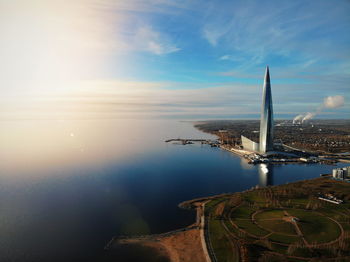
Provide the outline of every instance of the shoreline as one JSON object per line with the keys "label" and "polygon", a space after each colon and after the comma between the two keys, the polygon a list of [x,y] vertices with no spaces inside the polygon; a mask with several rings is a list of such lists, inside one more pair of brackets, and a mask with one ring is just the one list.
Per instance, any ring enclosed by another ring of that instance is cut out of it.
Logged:
{"label": "shoreline", "polygon": [[[212,261],[209,254],[213,255],[208,248],[210,249],[210,242],[206,242],[206,234],[205,229],[206,223],[204,215],[205,204],[214,199],[229,196],[254,190],[253,186],[252,188],[239,192],[232,192],[197,198],[185,201],[178,204],[178,207],[185,209],[196,209],[196,215],[195,222],[188,226],[175,230],[163,233],[157,234],[138,236],[121,236],[112,238],[105,247],[105,250],[112,250],[114,247],[122,245],[138,245],[151,248],[159,254],[168,258],[172,262],[210,262]],[[220,144],[219,148],[241,157],[248,161],[248,159],[244,157],[247,151],[243,150],[231,150],[231,149]],[[309,164],[304,162],[290,162],[286,163],[278,162],[270,162],[274,164]],[[318,177],[316,178],[299,180],[291,183],[320,179]],[[194,127],[198,130],[205,133],[209,133],[196,127]],[[216,134],[210,133],[209,134],[217,136]]]}
{"label": "shoreline", "polygon": [[[159,234],[125,237],[113,237],[104,248],[106,250],[111,250],[116,246],[132,244],[140,245],[146,247],[152,248],[160,255],[166,256],[171,262],[211,262],[207,251],[204,233],[204,215],[205,197],[202,201],[198,199],[186,201],[179,204],[178,207],[186,209],[196,209],[196,221],[192,224],[186,227],[171,231]],[[211,200],[215,196],[209,197]]]}
{"label": "shoreline", "polygon": [[249,159],[244,156],[246,155],[253,154],[253,152],[248,151],[241,149],[237,149],[232,147],[230,148],[224,145],[220,145],[219,148],[223,150],[227,151],[240,157],[244,159],[249,164],[255,165],[258,164],[266,164],[281,165],[300,164],[305,164],[309,165],[312,164],[316,164],[327,165],[336,166],[337,162],[338,162],[342,162],[347,163],[346,161],[342,161],[338,160],[335,163],[334,161],[324,162],[318,161],[320,162],[307,162],[295,159],[290,160],[288,161],[286,160],[282,161],[274,160],[267,162],[265,162],[251,163]]}
{"label": "shoreline", "polygon": [[[240,157],[246,160],[248,164],[275,164],[314,164],[331,165],[335,165],[339,162],[346,163],[350,163],[350,159],[336,158],[326,159],[322,156],[326,156],[330,154],[331,153],[323,152],[324,155],[319,157],[320,158],[317,162],[311,161],[302,160],[300,156],[300,158],[294,158],[289,161],[284,158],[285,159],[277,159],[270,161],[266,162],[260,161],[262,162],[252,163],[250,159],[246,157],[248,155],[255,154],[255,152],[242,149],[234,148],[234,147],[227,144],[219,144],[218,147],[223,150],[227,151]],[[217,140],[221,139],[220,138],[219,135],[214,132],[211,132],[204,129],[199,128],[196,124],[201,122],[193,122],[193,124],[194,128],[204,133],[216,136]],[[301,149],[294,149],[300,151],[304,151]],[[312,153],[314,152],[309,152]]]}
{"label": "shoreline", "polygon": [[[204,211],[206,203],[217,198],[229,197],[235,194],[241,194],[258,190],[254,187],[243,191],[219,194],[206,197],[197,198],[181,202],[178,206],[179,208],[188,209],[196,209],[196,221],[192,224],[186,227],[171,231],[159,234],[125,237],[121,236],[112,238],[105,247],[105,250],[113,250],[114,247],[121,245],[135,244],[151,248],[159,254],[168,258],[172,262],[212,262],[210,257],[213,256],[213,251],[211,246],[206,240],[206,223]],[[313,181],[320,181],[324,179],[324,177],[315,177],[317,178],[306,179],[280,185],[268,186],[271,189],[292,184],[303,183],[309,183]]]}

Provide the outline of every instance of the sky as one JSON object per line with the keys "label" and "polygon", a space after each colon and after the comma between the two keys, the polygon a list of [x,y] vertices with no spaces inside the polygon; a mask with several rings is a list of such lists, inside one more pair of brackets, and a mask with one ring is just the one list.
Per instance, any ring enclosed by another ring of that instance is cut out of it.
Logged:
{"label": "sky", "polygon": [[[350,1],[343,0],[246,1],[226,0],[214,1],[181,0],[177,1],[163,0],[74,0],[0,0],[0,93],[0,120],[43,119],[103,119],[136,118],[213,119],[259,118],[264,71],[267,64],[270,69],[275,118],[292,119],[297,115],[311,113],[317,118],[350,118]],[[340,106],[323,107],[329,97],[342,98]]]}

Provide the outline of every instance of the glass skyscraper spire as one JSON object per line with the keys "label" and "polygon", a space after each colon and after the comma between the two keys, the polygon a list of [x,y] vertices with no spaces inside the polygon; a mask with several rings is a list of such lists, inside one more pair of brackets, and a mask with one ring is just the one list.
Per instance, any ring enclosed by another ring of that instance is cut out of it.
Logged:
{"label": "glass skyscraper spire", "polygon": [[274,130],[273,110],[270,79],[269,71],[269,67],[267,65],[265,74],[263,90],[262,104],[261,113],[260,128],[259,149],[260,153],[265,153],[273,150],[273,134]]}

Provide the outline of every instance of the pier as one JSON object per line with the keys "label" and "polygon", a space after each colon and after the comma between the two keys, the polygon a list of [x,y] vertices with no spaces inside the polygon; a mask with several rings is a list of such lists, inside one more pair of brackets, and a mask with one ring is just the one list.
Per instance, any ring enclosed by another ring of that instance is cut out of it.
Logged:
{"label": "pier", "polygon": [[196,142],[199,143],[203,144],[207,144],[213,147],[215,147],[219,146],[220,142],[216,140],[204,139],[186,139],[179,138],[175,139],[171,139],[165,140],[166,143],[173,142],[179,142],[184,145],[188,144],[192,144]]}

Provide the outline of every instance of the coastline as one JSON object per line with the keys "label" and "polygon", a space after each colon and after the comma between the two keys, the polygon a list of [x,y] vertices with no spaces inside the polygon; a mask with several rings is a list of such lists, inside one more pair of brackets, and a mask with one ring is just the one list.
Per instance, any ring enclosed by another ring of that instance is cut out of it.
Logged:
{"label": "coastline", "polygon": [[[209,262],[211,261],[208,254],[204,237],[204,213],[205,197],[202,201],[198,199],[186,201],[179,204],[179,208],[189,209],[196,208],[196,220],[194,224],[172,231],[159,234],[130,237],[115,237],[105,246],[104,250],[111,250],[120,245],[124,245],[135,244],[154,249],[158,254],[167,257],[172,262]],[[215,197],[210,197],[211,199]]]}
{"label": "coastline", "polygon": [[[320,155],[318,160],[316,161],[313,159],[303,159],[303,156],[298,157],[294,157],[290,159],[286,159],[285,157],[281,158],[274,158],[267,162],[264,159],[256,162],[256,159],[249,158],[249,155],[255,154],[257,152],[250,151],[225,144],[219,144],[218,147],[223,150],[227,151],[242,158],[248,162],[246,163],[253,164],[267,164],[265,163],[274,164],[315,164],[334,165],[338,162],[346,163],[350,163],[350,159],[345,159],[337,157],[336,158],[332,157],[327,152],[323,152],[325,155]],[[216,136],[219,141],[220,137],[216,132],[210,131],[200,127],[199,122],[193,122],[194,128],[204,133],[210,134]],[[289,146],[285,145],[290,148],[304,153],[304,149],[293,148]],[[315,152],[309,151],[310,154],[318,154]]]}
{"label": "coastline", "polygon": [[[206,243],[205,230],[206,222],[204,218],[204,212],[205,204],[211,200],[218,198],[227,197],[235,194],[235,192],[231,192],[211,196],[198,198],[181,202],[178,206],[184,209],[196,209],[196,222],[190,225],[173,231],[158,234],[141,236],[123,237],[115,237],[106,245],[105,250],[109,250],[119,245],[138,245],[150,248],[157,252],[158,254],[167,257],[172,262],[178,262],[182,261],[187,262],[211,262],[209,254],[213,255],[208,248],[210,249],[210,241]],[[241,152],[233,152],[231,149],[221,145],[219,148],[232,153],[244,158],[245,150],[238,150]],[[242,193],[254,190],[253,188],[242,191],[238,193]],[[295,181],[298,182],[309,181],[310,179]],[[208,133],[198,128],[194,127],[202,132]],[[218,135],[211,133],[209,133],[213,135]]]}
{"label": "coastline", "polygon": [[[238,192],[234,192],[221,194],[198,198],[181,202],[178,206],[184,209],[196,209],[196,222],[184,228],[160,234],[131,237],[122,237],[114,238],[106,245],[105,250],[110,250],[119,245],[124,245],[135,244],[151,248],[160,255],[168,258],[172,262],[211,262],[216,260],[211,260],[215,255],[210,242],[208,244],[206,233],[207,223],[204,212],[205,204],[212,200],[231,197],[236,194],[243,194],[253,192],[260,189],[253,188]],[[316,177],[318,178],[307,179],[275,186],[267,187],[270,191],[279,188],[283,188],[287,186],[299,185],[298,188],[302,185],[308,186],[309,185],[319,184],[323,181],[330,181],[332,184],[340,182],[333,180],[327,180],[323,177]],[[243,255],[247,252],[239,249],[239,254]]]}
{"label": "coastline", "polygon": [[[164,256],[168,258],[170,262],[210,262],[212,261],[209,254],[205,234],[205,219],[204,214],[205,204],[210,201],[215,199],[229,196],[236,193],[232,192],[230,193],[225,193],[204,197],[192,199],[179,203],[178,207],[189,210],[194,208],[196,211],[196,221],[192,224],[186,227],[164,233],[148,235],[134,236],[126,236],[114,237],[108,242],[104,248],[106,251],[111,250],[121,245],[142,245],[140,246],[151,248],[158,253],[158,255]],[[249,189],[242,192],[253,190]]]}

